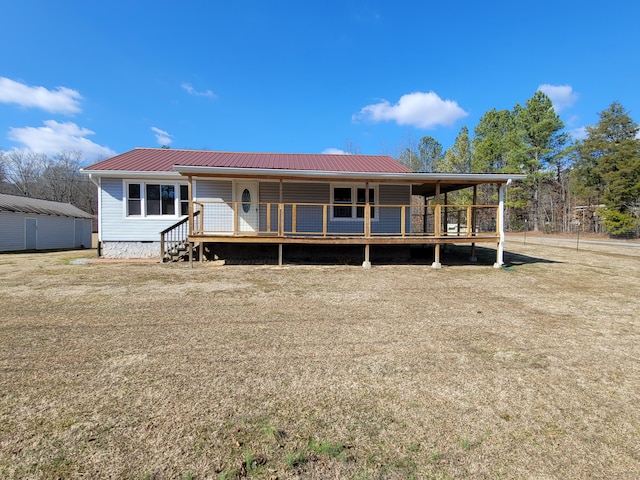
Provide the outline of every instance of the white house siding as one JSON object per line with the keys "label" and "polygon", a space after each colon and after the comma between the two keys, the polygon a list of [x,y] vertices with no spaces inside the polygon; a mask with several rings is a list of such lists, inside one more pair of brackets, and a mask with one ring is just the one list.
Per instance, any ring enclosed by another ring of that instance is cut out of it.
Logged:
{"label": "white house siding", "polygon": [[[106,258],[149,258],[160,257],[160,232],[179,221],[182,217],[178,215],[157,217],[126,217],[124,182],[122,178],[114,178],[102,177],[101,182],[101,189],[99,190],[101,210],[101,217],[99,221],[99,234],[101,245],[101,255]],[[167,177],[158,178],[151,177],[131,179],[126,179],[131,182],[161,183],[183,183],[185,179],[177,174],[175,178]]]}
{"label": "white house siding", "polygon": [[[228,202],[233,202],[233,184],[231,180],[196,180],[194,191],[194,200],[205,203],[204,230],[208,232],[229,232],[233,230],[233,207]],[[215,202],[221,203],[215,206]]]}

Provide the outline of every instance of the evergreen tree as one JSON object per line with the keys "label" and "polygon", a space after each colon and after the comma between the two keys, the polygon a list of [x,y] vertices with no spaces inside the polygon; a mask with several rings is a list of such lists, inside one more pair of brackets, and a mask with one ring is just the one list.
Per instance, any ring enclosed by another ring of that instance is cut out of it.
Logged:
{"label": "evergreen tree", "polygon": [[596,196],[606,205],[607,209],[603,213],[608,232],[618,235],[637,231],[640,214],[640,141],[637,137],[640,127],[631,118],[620,103],[614,102],[610,107],[599,114],[600,120],[593,126],[587,127],[587,137],[577,145],[575,174],[578,184],[583,187],[582,193]]}

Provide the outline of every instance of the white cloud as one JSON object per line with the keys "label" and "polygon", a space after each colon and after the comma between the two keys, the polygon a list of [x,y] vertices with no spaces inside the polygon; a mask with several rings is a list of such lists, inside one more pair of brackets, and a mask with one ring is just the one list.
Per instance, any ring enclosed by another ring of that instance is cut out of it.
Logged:
{"label": "white cloud", "polygon": [[574,128],[569,131],[569,133],[572,138],[576,140],[582,140],[586,138],[587,134],[586,127],[583,126],[581,127]]}
{"label": "white cloud", "polygon": [[325,154],[344,155],[348,155],[349,153],[343,150],[335,148],[327,148],[321,152],[323,153],[321,154]]}
{"label": "white cloud", "polygon": [[363,107],[358,114],[352,116],[352,120],[356,122],[362,120],[373,122],[394,121],[399,125],[409,125],[419,128],[427,129],[439,126],[451,126],[458,120],[468,116],[467,112],[462,109],[454,100],[442,100],[434,91],[429,92],[415,92],[403,95],[395,105],[386,100]]}
{"label": "white cloud", "polygon": [[217,98],[216,94],[212,91],[208,89],[203,91],[199,91],[195,90],[191,84],[185,82],[181,84],[181,88],[191,95],[212,98],[214,99]]}
{"label": "white cloud", "polygon": [[93,161],[115,155],[115,152],[107,147],[98,145],[85,137],[95,134],[91,130],[81,127],[71,122],[60,123],[54,120],[46,120],[43,127],[10,128],[8,135],[9,140],[22,144],[26,148],[37,153],[52,155],[65,151],[81,151],[85,160]]}
{"label": "white cloud", "polygon": [[25,107],[30,107],[39,108],[52,113],[72,114],[81,112],[79,104],[83,97],[75,90],[64,87],[57,87],[51,90],[41,86],[30,86],[10,79],[5,77],[0,77],[0,102],[16,104]]}
{"label": "white cloud", "polygon": [[574,92],[570,85],[557,85],[543,84],[538,86],[538,90],[546,94],[552,101],[555,111],[559,112],[574,105],[578,98],[578,94]]}
{"label": "white cloud", "polygon": [[166,131],[160,129],[156,127],[151,127],[151,129],[155,134],[157,143],[162,146],[167,146],[171,144],[173,137],[174,136],[170,134]]}

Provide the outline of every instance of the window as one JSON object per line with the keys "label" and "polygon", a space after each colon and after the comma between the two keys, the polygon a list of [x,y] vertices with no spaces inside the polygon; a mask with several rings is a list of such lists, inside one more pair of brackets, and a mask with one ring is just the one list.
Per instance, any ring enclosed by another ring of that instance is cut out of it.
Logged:
{"label": "window", "polygon": [[[367,203],[366,188],[354,186],[334,186],[332,189],[332,218],[337,219],[343,218],[348,219],[364,218],[365,209],[364,205]],[[374,206],[376,202],[377,188],[370,186],[368,194],[368,200],[370,204],[370,215],[373,220],[375,218],[376,210]]]}
{"label": "window", "polygon": [[189,207],[188,186],[186,185],[180,185],[180,215],[184,216],[189,214]]}
{"label": "window", "polygon": [[[351,205],[352,201],[352,188],[335,187],[333,193],[333,201],[334,205],[333,210],[333,214],[334,218],[352,218],[352,209]],[[339,206],[336,204],[350,204],[347,206]]]}
{"label": "window", "polygon": [[142,201],[141,192],[141,184],[128,184],[127,197],[127,216],[139,216],[142,214],[141,199]]}
{"label": "window", "polygon": [[178,211],[180,215],[187,215],[189,206],[188,191],[187,185],[144,183],[128,183],[126,188],[127,196],[126,202],[127,208],[127,216],[176,216]]}
{"label": "window", "polygon": [[[362,205],[366,204],[365,188],[357,188],[357,204]],[[375,204],[375,192],[373,188],[369,188],[369,205]],[[364,218],[365,207],[357,206],[356,209],[356,214],[357,218]],[[370,215],[372,219],[375,218],[375,208],[372,206],[370,206]]]}

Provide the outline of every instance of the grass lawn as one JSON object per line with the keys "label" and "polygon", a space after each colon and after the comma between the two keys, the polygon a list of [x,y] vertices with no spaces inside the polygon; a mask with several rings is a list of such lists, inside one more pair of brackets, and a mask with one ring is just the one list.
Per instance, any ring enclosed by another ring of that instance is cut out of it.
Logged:
{"label": "grass lawn", "polygon": [[230,266],[171,264],[75,263],[88,252],[0,255],[0,478],[124,478],[145,479],[318,478],[398,479],[413,478],[639,478],[640,472],[640,261],[637,256],[507,242],[506,269],[494,269],[491,250],[475,266],[456,261],[457,250],[443,256],[443,270],[433,270],[427,265],[375,265],[370,271],[356,266]]}

